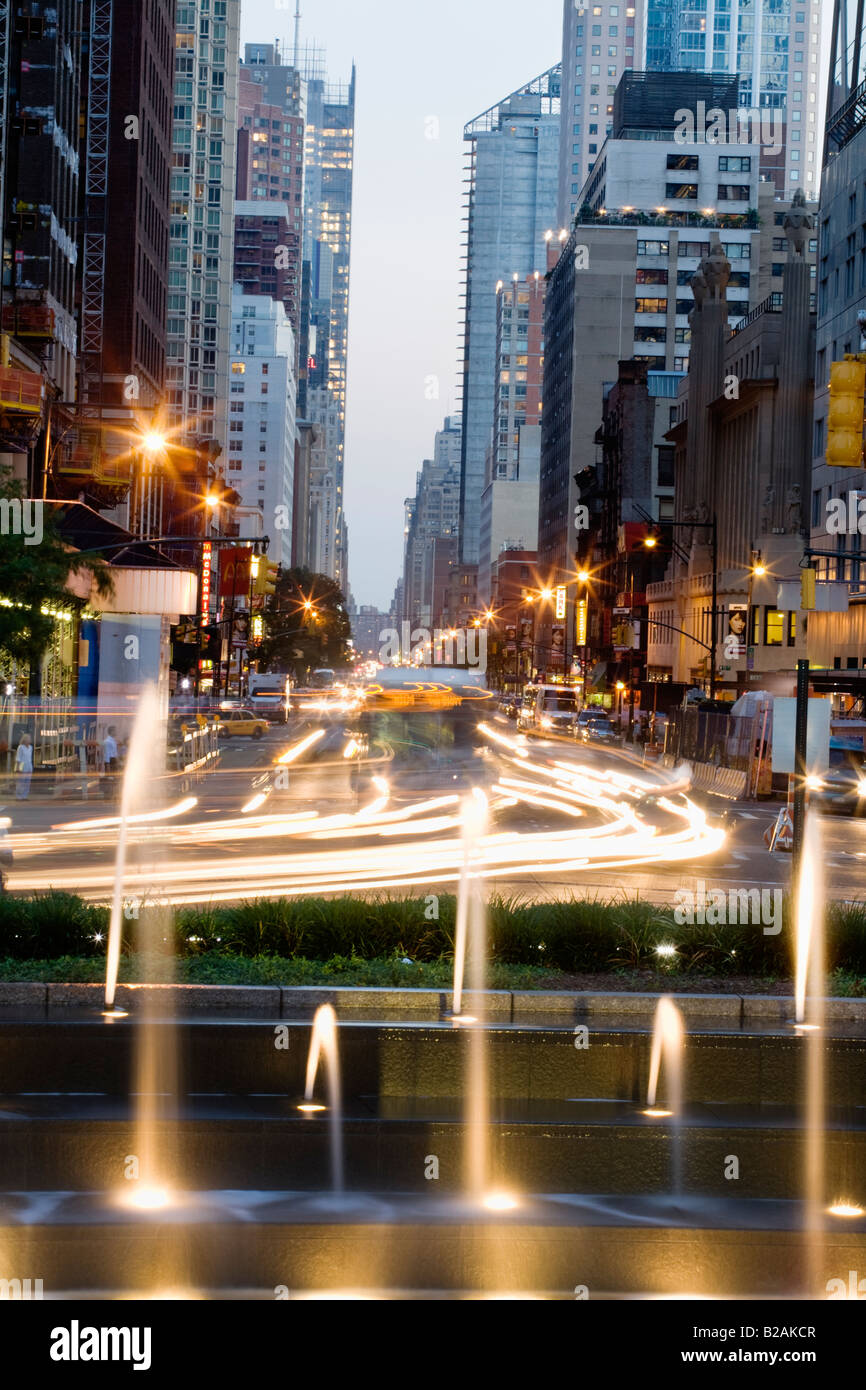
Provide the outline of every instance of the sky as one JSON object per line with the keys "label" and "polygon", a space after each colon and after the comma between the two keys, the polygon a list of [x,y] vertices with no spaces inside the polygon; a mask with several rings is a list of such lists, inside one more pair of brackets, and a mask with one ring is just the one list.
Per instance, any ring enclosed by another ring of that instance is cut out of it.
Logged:
{"label": "sky", "polygon": [[[357,66],[356,142],[350,299],[345,501],[349,532],[349,579],[354,601],[387,610],[402,568],[403,500],[415,492],[415,473],[432,453],[435,432],[457,404],[460,354],[460,244],[465,123],[561,59],[562,0],[445,0],[301,0],[301,39],[325,47],[330,80],[347,82],[353,58]],[[242,0],[241,43],[293,39],[295,0]]]}

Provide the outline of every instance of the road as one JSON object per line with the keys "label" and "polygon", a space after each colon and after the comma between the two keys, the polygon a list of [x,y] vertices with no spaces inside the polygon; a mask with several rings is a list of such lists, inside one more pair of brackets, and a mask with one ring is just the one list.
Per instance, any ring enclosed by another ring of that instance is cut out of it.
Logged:
{"label": "road", "polygon": [[[123,892],[188,904],[300,893],[453,891],[463,863],[459,800],[473,785],[483,788],[491,805],[481,865],[493,891],[530,898],[640,896],[657,904],[671,903],[678,889],[786,887],[790,872],[790,855],[768,853],[763,836],[779,808],[758,803],[732,803],[671,788],[672,775],[622,749],[597,749],[565,740],[520,738],[501,715],[493,715],[470,737],[444,722],[433,740],[408,718],[373,738],[362,763],[348,757],[351,732],[342,720],[313,719],[272,730],[259,742],[233,739],[224,749],[219,766],[188,788],[177,778],[155,779],[135,812],[156,818],[131,823]],[[118,798],[66,804],[34,798],[23,804],[8,799],[0,814],[10,816],[13,863],[8,886],[12,894],[68,888],[95,902],[111,900],[118,835]],[[821,817],[827,893],[837,899],[861,899],[866,865],[866,819]]]}

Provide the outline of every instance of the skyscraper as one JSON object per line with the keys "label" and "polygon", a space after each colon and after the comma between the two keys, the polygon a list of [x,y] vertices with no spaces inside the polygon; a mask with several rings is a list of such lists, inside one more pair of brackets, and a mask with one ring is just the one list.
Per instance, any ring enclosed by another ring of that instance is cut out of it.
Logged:
{"label": "skyscraper", "polygon": [[[312,48],[297,52],[289,64],[275,44],[250,44],[245,47],[241,76],[241,120],[250,132],[249,156],[241,143],[242,159],[249,164],[249,176],[244,191],[252,198],[282,199],[290,206],[292,237],[299,235],[302,259],[299,286],[299,415],[317,426],[317,445],[311,478],[311,503],[317,513],[310,530],[321,565],[343,588],[347,588],[347,536],[343,505],[343,488],[354,133],[355,69],[347,86],[328,83],[320,51]],[[303,167],[299,155],[303,138]]]}
{"label": "skyscraper", "polygon": [[185,435],[206,436],[225,449],[233,266],[235,162],[239,32],[239,6],[231,0],[181,0],[176,17],[167,336],[167,409],[170,426]]}
{"label": "skyscraper", "polygon": [[784,123],[785,177],[779,194],[791,196],[801,185],[808,198],[817,196],[820,171],[818,97],[821,0],[732,0],[647,0],[646,69],[681,70],[739,74],[741,108],[780,111]]}
{"label": "skyscraper", "polygon": [[595,5],[583,0],[564,0],[561,127],[557,224],[567,228],[577,208],[580,190],[612,125],[614,94],[620,77],[626,69],[640,67],[644,41],[644,21],[647,0],[638,0],[633,4],[603,0]]}
{"label": "skyscraper", "polygon": [[[556,214],[561,64],[556,65],[491,107],[464,128],[464,138],[468,143],[468,224],[466,258],[463,376],[463,448],[461,472],[461,555],[464,562],[476,565],[479,557],[481,496],[485,482],[485,467],[494,416],[496,353],[497,294],[499,282],[546,269],[545,233],[553,229]],[[517,334],[526,338],[530,311],[527,304],[517,309]]]}
{"label": "skyscraper", "polygon": [[260,509],[263,519],[263,531],[270,536],[270,559],[289,568],[292,557],[292,521],[294,489],[296,383],[295,378],[295,345],[290,321],[282,303],[266,295],[245,293],[236,285],[233,296],[231,381],[230,386],[227,482],[240,494],[244,506]]}

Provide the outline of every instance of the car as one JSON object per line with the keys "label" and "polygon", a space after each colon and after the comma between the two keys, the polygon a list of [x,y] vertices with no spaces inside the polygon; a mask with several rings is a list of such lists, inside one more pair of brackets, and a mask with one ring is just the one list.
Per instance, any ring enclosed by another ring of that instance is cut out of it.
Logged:
{"label": "car", "polygon": [[221,711],[217,719],[218,737],[225,738],[236,736],[246,736],[256,740],[261,739],[268,731],[269,725],[268,720],[249,709],[241,708]]}
{"label": "car", "polygon": [[825,813],[840,813],[861,816],[866,815],[866,760],[862,749],[834,748],[835,739],[831,739],[830,758],[830,767],[828,771],[809,780],[810,801],[814,808]]}
{"label": "car", "polygon": [[572,731],[576,737],[580,738],[584,730],[590,721],[603,720],[610,722],[609,717],[605,710],[598,706],[585,705],[572,722]]}
{"label": "car", "polygon": [[585,722],[581,730],[580,736],[583,742],[613,742],[618,741],[619,735],[613,723],[607,717],[595,717]]}

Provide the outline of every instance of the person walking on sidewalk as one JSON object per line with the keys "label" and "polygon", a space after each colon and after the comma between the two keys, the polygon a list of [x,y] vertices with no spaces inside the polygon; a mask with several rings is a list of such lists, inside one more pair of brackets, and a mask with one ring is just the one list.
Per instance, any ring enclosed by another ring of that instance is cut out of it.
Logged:
{"label": "person walking on sidewalk", "polygon": [[30,735],[25,733],[20,740],[16,753],[15,762],[16,784],[16,799],[24,800],[29,797],[33,766],[33,751]]}

